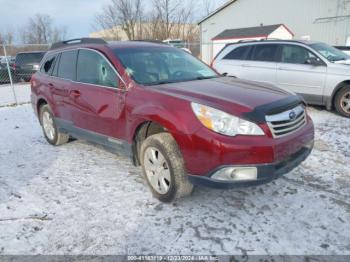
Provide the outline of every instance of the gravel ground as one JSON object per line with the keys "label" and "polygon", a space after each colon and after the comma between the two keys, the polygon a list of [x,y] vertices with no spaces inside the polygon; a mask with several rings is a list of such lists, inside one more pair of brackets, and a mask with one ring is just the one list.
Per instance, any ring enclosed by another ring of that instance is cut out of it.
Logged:
{"label": "gravel ground", "polygon": [[47,145],[30,105],[0,108],[0,254],[191,254],[285,254],[313,255],[350,254],[350,142],[349,135],[350,119],[343,118],[327,111],[313,108],[309,109],[316,126],[316,140],[314,152],[302,165],[283,177],[271,183],[257,187],[224,191],[202,188],[197,188],[192,196],[173,204],[163,204],[152,198],[139,169],[132,166],[127,158],[110,153],[101,148],[82,141],[74,141],[59,147]]}

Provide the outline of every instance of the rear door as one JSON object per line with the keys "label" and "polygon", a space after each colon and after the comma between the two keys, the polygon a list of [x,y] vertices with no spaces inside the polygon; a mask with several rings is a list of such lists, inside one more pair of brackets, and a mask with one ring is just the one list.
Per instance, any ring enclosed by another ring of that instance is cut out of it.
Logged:
{"label": "rear door", "polygon": [[70,100],[69,98],[70,94],[70,90],[76,78],[76,65],[78,50],[69,50],[61,53],[58,61],[56,64],[52,74],[51,80],[48,84],[55,102],[56,103],[57,117],[64,121],[72,122],[72,116],[70,106]]}
{"label": "rear door", "polygon": [[233,76],[235,77],[242,78],[242,74],[244,74],[244,69],[242,69],[242,65],[243,65],[247,62],[245,62],[249,56],[250,51],[251,49],[251,45],[243,45],[245,46],[241,46],[235,47],[232,51],[232,46],[227,46],[230,50],[228,53],[223,51],[222,58],[220,58],[215,62],[214,60],[214,66],[217,71],[222,74],[225,74],[229,76]]}
{"label": "rear door", "polygon": [[276,44],[271,43],[267,44],[255,44],[253,48],[250,53],[251,53],[249,58],[241,64],[242,69],[241,74],[241,78],[251,80],[275,84],[276,82],[276,72],[277,64],[276,64],[278,45]]}
{"label": "rear door", "polygon": [[96,140],[96,135],[101,135],[113,138],[121,138],[124,125],[124,115],[125,97],[126,93],[124,89],[119,88],[119,75],[113,66],[103,54],[97,51],[90,49],[80,49],[78,54],[77,71],[77,79],[75,85],[70,91],[70,102],[72,110],[74,125],[82,131],[92,131],[91,136],[91,140]]}
{"label": "rear door", "polygon": [[326,64],[318,66],[307,64],[307,59],[313,57],[319,57],[310,50],[300,45],[282,44],[280,47],[280,55],[279,62],[277,66],[277,85],[284,89],[289,90],[302,95],[308,102],[315,103],[321,103],[323,91],[326,79],[327,68]]}

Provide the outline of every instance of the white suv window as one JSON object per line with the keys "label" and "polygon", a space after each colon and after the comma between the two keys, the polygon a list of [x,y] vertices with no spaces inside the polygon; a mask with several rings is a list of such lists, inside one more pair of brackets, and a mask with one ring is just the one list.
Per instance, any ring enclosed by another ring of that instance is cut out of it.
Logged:
{"label": "white suv window", "polygon": [[276,55],[278,47],[278,45],[276,44],[256,44],[254,50],[253,55],[251,60],[257,61],[270,62],[275,62],[276,60]]}
{"label": "white suv window", "polygon": [[233,50],[226,55],[223,59],[228,60],[246,60],[248,56],[249,52],[251,48],[251,47],[249,44],[248,46],[244,46],[238,47]]}
{"label": "white suv window", "polygon": [[301,64],[306,64],[306,60],[312,57],[316,58],[315,55],[305,48],[297,45],[282,45],[281,60],[282,63]]}

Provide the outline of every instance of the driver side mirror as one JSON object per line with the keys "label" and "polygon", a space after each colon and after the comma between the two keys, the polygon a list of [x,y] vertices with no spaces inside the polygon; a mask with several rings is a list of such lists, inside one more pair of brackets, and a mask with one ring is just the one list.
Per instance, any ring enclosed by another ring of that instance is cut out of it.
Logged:
{"label": "driver side mirror", "polygon": [[306,64],[312,65],[315,66],[320,66],[324,65],[324,62],[319,58],[313,57],[311,57],[306,60]]}

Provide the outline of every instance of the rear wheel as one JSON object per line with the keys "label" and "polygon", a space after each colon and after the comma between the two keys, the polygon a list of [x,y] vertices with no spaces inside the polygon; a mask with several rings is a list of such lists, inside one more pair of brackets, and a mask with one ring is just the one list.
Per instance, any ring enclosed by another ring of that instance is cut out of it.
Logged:
{"label": "rear wheel", "polygon": [[142,144],[140,158],[142,162],[143,173],[154,196],[162,202],[170,202],[178,198],[190,195],[193,189],[193,185],[188,180],[184,165],[183,159],[175,140],[174,140],[170,134],[166,133],[158,133],[160,134],[153,135],[147,138]]}
{"label": "rear wheel", "polygon": [[48,105],[46,104],[40,107],[40,122],[42,126],[43,132],[46,139],[50,144],[55,145],[60,145],[68,142],[69,138],[69,136],[70,135],[59,132],[56,125],[53,115]]}
{"label": "rear wheel", "polygon": [[350,86],[345,86],[336,94],[335,101],[335,107],[338,113],[344,116],[349,117],[350,117]]}

